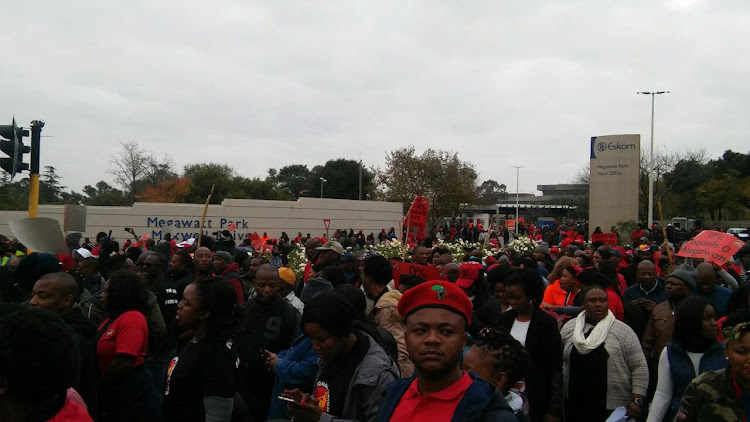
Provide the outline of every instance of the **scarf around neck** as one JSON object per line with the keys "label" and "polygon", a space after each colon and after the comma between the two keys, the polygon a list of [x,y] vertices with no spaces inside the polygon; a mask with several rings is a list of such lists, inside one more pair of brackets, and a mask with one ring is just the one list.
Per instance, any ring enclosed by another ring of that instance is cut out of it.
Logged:
{"label": "scarf around neck", "polygon": [[615,320],[615,317],[609,309],[607,315],[595,325],[588,337],[585,336],[584,330],[586,323],[586,311],[582,312],[576,317],[574,330],[572,340],[575,347],[578,352],[585,355],[589,353],[601,345],[605,340],[609,331]]}

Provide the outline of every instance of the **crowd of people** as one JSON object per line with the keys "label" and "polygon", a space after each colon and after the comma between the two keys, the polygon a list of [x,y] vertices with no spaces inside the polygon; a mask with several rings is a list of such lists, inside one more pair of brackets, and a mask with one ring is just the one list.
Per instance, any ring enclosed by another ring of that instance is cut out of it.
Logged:
{"label": "crowd of people", "polygon": [[[572,224],[554,229],[537,229],[530,224],[523,227],[538,246],[531,255],[507,247],[506,232],[487,230],[478,225],[436,227],[428,235],[415,231],[407,258],[411,264],[437,268],[435,280],[404,273],[395,279],[392,260],[364,246],[396,237],[394,228],[377,236],[337,229],[330,238],[263,236],[261,249],[247,241],[236,245],[229,232],[181,244],[169,239],[157,241],[128,230],[133,239],[121,245],[100,232],[92,243],[74,233],[66,237],[70,254],[28,253],[18,242],[4,243],[0,274],[0,420],[5,421],[414,421],[604,421],[616,410],[638,421],[741,421],[750,415],[750,246],[745,246],[725,265],[674,255],[679,246],[648,232],[635,233],[628,248],[587,242],[585,225]],[[458,263],[440,242],[460,240],[494,242],[493,254],[470,248]],[[303,245],[307,262],[302,273],[287,267],[290,244]]]}

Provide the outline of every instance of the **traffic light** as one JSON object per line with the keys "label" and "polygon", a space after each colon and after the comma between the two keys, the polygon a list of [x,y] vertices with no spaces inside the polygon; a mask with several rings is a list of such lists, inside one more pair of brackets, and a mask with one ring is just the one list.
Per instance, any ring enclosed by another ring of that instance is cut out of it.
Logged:
{"label": "traffic light", "polygon": [[17,126],[14,117],[11,125],[0,125],[0,138],[5,138],[0,140],[0,150],[9,156],[6,158],[0,158],[0,167],[9,173],[12,179],[15,175],[25,170],[29,170],[29,165],[22,162],[24,155],[30,152],[30,147],[23,145],[23,137],[29,137],[29,131]]}

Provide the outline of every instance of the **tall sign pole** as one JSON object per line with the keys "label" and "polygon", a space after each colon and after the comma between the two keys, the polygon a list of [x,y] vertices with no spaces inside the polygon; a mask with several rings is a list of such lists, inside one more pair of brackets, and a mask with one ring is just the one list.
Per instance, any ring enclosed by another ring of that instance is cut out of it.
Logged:
{"label": "tall sign pole", "polygon": [[29,203],[28,214],[30,218],[35,218],[38,216],[40,165],[40,142],[42,129],[45,125],[45,121],[35,120],[31,122],[31,149]]}

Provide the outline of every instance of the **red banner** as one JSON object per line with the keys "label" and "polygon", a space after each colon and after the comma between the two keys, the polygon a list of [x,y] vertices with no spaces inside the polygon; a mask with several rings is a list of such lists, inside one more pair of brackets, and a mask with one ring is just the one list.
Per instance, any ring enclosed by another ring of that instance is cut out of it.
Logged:
{"label": "red banner", "polygon": [[420,277],[426,281],[435,280],[448,280],[447,272],[443,269],[424,265],[414,264],[396,260],[391,261],[394,282],[398,288],[400,276],[404,274],[417,276]]}
{"label": "red banner", "polygon": [[684,257],[704,258],[722,265],[731,259],[731,258],[744,244],[744,242],[729,234],[715,231],[704,230],[691,240],[686,243],[680,250],[677,255]]}
{"label": "red banner", "polygon": [[404,220],[403,227],[426,230],[427,224],[427,218],[429,210],[429,199],[421,196],[416,196]]}
{"label": "red banner", "polygon": [[251,241],[251,243],[253,247],[256,251],[261,249],[263,245],[263,244],[260,237],[257,233],[253,233],[248,236]]}
{"label": "red banner", "polygon": [[600,242],[606,245],[611,245],[616,246],[618,243],[618,233],[596,233],[591,235],[591,239],[592,243]]}

